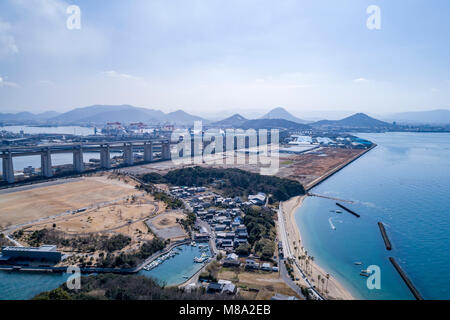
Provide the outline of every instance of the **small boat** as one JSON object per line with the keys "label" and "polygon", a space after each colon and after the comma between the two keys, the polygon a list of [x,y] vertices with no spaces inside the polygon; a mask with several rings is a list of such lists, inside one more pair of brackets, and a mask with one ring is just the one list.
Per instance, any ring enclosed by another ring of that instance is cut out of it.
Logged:
{"label": "small boat", "polygon": [[361,272],[360,275],[360,276],[369,277],[371,274]]}
{"label": "small boat", "polygon": [[366,273],[370,275],[371,273],[373,273],[368,270],[361,270],[361,273]]}
{"label": "small boat", "polygon": [[191,242],[191,246],[196,247],[196,243],[197,242],[193,241]]}
{"label": "small boat", "polygon": [[342,214],[342,212],[343,211],[339,210],[334,211],[338,214]]}
{"label": "small boat", "polygon": [[362,262],[354,262],[355,265],[362,265]]}

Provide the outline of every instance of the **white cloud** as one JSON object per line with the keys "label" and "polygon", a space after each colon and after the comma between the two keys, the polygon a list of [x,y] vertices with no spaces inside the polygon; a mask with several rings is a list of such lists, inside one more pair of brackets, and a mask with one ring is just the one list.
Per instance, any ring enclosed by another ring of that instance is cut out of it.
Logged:
{"label": "white cloud", "polygon": [[16,44],[16,41],[14,37],[11,32],[11,25],[8,23],[4,22],[0,20],[0,56],[4,56],[12,54],[18,53],[19,50]]}
{"label": "white cloud", "polygon": [[358,83],[367,83],[371,81],[365,78],[357,78],[359,79],[354,79],[353,82]]}
{"label": "white cloud", "polygon": [[430,88],[431,92],[435,93],[440,92],[440,90],[436,88],[431,88],[431,90]]}
{"label": "white cloud", "polygon": [[7,77],[4,77],[0,76],[0,87],[8,87],[19,88],[20,86],[16,83],[8,81],[7,82]]}

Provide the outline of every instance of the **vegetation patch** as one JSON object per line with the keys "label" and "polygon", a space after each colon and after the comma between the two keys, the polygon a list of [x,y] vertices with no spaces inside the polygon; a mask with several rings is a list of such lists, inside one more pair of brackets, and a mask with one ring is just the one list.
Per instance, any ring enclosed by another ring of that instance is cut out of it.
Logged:
{"label": "vegetation patch", "polygon": [[175,287],[171,288],[165,288],[152,279],[143,276],[133,275],[100,274],[81,278],[81,290],[69,290],[65,284],[51,291],[40,293],[32,299],[37,300],[214,300],[219,300],[221,299],[232,300],[237,298],[226,295],[215,295],[205,294],[203,288],[189,292],[183,290]]}
{"label": "vegetation patch", "polygon": [[254,194],[261,192],[272,195],[274,201],[285,201],[295,196],[306,194],[304,188],[299,182],[293,180],[272,176],[266,176],[234,168],[221,169],[219,168],[205,168],[197,166],[170,171],[166,175],[162,176],[156,173],[146,174],[140,178],[147,183],[169,183],[173,185],[184,186],[205,186],[214,184],[216,188],[222,191],[224,195],[230,197],[241,196],[246,197],[250,194]]}

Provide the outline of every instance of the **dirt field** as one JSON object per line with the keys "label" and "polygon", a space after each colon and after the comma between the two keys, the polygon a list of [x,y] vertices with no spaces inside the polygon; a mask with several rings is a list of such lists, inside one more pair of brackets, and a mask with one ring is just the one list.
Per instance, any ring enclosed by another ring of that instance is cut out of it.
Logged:
{"label": "dirt field", "polygon": [[287,286],[281,278],[278,273],[270,273],[257,271],[253,272],[248,272],[240,270],[239,272],[226,268],[222,268],[219,274],[219,279],[234,281],[236,286],[240,288],[240,294],[244,297],[249,299],[264,300],[268,300],[276,293],[278,293],[290,296],[297,296],[294,291]]}
{"label": "dirt field", "polygon": [[284,155],[280,157],[280,168],[278,176],[294,179],[306,186],[311,182],[327,173],[338,166],[343,164],[355,156],[363,152],[364,150],[333,148],[321,148],[311,152],[299,155]]}
{"label": "dirt field", "polygon": [[[274,174],[278,176],[297,180],[305,186],[335,168],[357,155],[365,151],[364,150],[352,149],[330,148],[321,148],[302,154],[279,154],[279,170]],[[207,161],[198,165],[206,167],[227,168],[237,168],[257,173],[261,173],[261,166],[254,164],[249,164],[248,155],[239,154],[236,156],[229,153],[224,158],[224,163],[217,163],[213,161]],[[163,175],[172,170],[188,167],[193,165],[177,165],[173,162],[168,161],[121,169],[124,172],[128,172],[134,174],[142,174],[152,172],[156,172]],[[269,163],[274,160],[260,154],[260,160]]]}
{"label": "dirt field", "polygon": [[[132,238],[140,234],[139,231],[147,233],[148,230],[143,221],[161,212],[164,208],[163,204],[155,203],[152,197],[145,195],[140,197],[132,198],[114,204],[92,209],[78,214],[52,219],[48,222],[35,224],[27,230],[51,229],[55,225],[55,229],[63,232],[68,235],[85,235],[101,233],[121,233]],[[149,240],[154,237],[150,233],[140,240]]]}
{"label": "dirt field", "polygon": [[163,213],[149,220],[147,223],[152,230],[154,232],[160,237],[164,239],[170,239],[171,241],[175,241],[186,237],[186,233],[177,221],[177,219],[181,220],[186,218],[186,215],[180,210],[171,210]]}
{"label": "dirt field", "polygon": [[56,215],[65,212],[93,206],[127,197],[139,193],[134,188],[134,183],[125,183],[116,179],[110,179],[106,176],[95,176],[74,180],[70,180],[66,183],[51,185],[40,186],[39,184],[25,190],[21,190],[0,194],[0,230],[12,225],[21,224]]}

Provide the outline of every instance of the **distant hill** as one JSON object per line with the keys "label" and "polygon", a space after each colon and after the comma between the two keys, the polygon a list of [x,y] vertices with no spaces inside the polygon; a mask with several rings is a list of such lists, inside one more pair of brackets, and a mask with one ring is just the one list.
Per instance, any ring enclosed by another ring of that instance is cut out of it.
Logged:
{"label": "distant hill", "polygon": [[206,122],[208,121],[198,116],[192,115],[182,110],[179,110],[174,112],[168,113],[165,117],[166,121],[178,124],[193,125],[195,121],[201,121]]}
{"label": "distant hill", "polygon": [[257,130],[262,129],[270,129],[293,130],[301,130],[310,129],[310,126],[287,120],[283,119],[257,119],[255,120],[249,120],[243,123],[240,127],[243,129],[253,129]]}
{"label": "distant hill", "polygon": [[371,117],[363,113],[358,113],[349,117],[339,120],[324,120],[312,123],[311,126],[316,127],[324,127],[345,128],[367,128],[369,129],[390,127],[392,125],[390,123],[384,122]]}
{"label": "distant hill", "polygon": [[232,116],[220,121],[216,122],[213,123],[212,126],[221,127],[231,127],[229,128],[235,127],[239,127],[247,121],[249,120],[245,118],[239,114],[236,114]]}
{"label": "distant hill", "polygon": [[412,112],[408,112],[398,113],[387,115],[383,118],[391,122],[395,121],[400,124],[450,124],[450,110],[444,109],[439,109],[437,110],[426,111]]}
{"label": "distant hill", "polygon": [[50,111],[48,112],[47,112],[36,114],[28,112],[23,112],[12,114],[14,113],[0,113],[0,121],[7,122],[24,122],[39,121],[46,120],[59,115],[59,112]]}
{"label": "distant hill", "polygon": [[192,115],[180,110],[167,114],[159,110],[137,107],[129,105],[120,105],[116,106],[112,105],[95,105],[90,107],[77,108],[65,113],[51,119],[52,122],[63,123],[90,123],[103,124],[109,122],[122,122],[126,123],[133,122],[142,122],[152,124],[165,123],[169,123],[187,125],[193,125],[194,121],[201,120],[206,121],[200,117]]}
{"label": "distant hill", "polygon": [[70,123],[74,123],[78,122],[83,123],[100,123],[120,121],[125,122],[129,121],[134,122],[140,121],[145,122],[159,122],[164,121],[165,114],[158,110],[139,108],[129,105],[110,106],[106,105],[95,105],[81,108],[77,108],[50,119],[52,122]]}
{"label": "distant hill", "polygon": [[304,124],[309,122],[296,117],[283,108],[279,107],[272,110],[260,118],[263,119],[282,119],[298,123]]}

